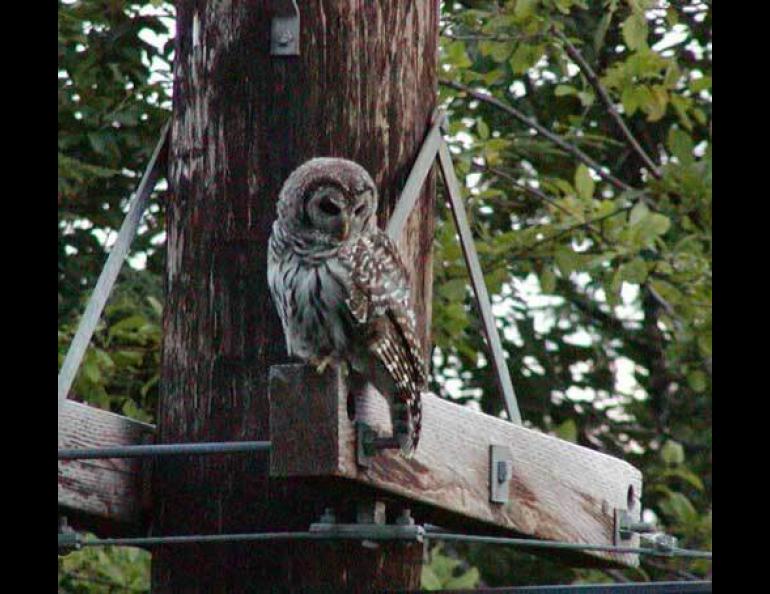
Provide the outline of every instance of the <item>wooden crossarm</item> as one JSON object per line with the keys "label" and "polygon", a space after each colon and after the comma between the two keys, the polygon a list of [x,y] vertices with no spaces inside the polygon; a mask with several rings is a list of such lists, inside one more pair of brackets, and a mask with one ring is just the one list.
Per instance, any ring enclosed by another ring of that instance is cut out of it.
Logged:
{"label": "wooden crossarm", "polygon": [[[130,459],[61,460],[58,464],[58,501],[60,512],[66,514],[71,524],[77,528],[92,530],[101,535],[124,535],[140,531],[145,519],[148,504],[142,470],[145,459]],[[153,440],[154,426],[70,400],[65,400],[60,411],[58,431],[58,448],[87,448],[144,444]]]}
{"label": "wooden crossarm", "polygon": [[[628,509],[635,519],[640,516],[642,477],[637,469],[621,460],[575,444],[444,400],[432,394],[423,395],[423,431],[416,455],[408,461],[392,450],[381,450],[365,468],[356,463],[356,428],[348,413],[348,392],[339,370],[328,370],[323,376],[303,365],[284,365],[271,368],[270,389],[271,476],[278,477],[326,477],[341,480],[352,488],[364,486],[411,504],[417,523],[434,523],[468,530],[468,526],[483,526],[513,534],[566,542],[614,545],[614,512]],[[508,447],[513,457],[507,503],[490,502],[490,449],[492,445]],[[631,566],[638,565],[638,555],[596,552],[585,555]],[[387,424],[387,406],[384,401],[370,408],[367,414],[382,417],[382,424]],[[637,535],[622,544],[631,547],[640,546]]]}

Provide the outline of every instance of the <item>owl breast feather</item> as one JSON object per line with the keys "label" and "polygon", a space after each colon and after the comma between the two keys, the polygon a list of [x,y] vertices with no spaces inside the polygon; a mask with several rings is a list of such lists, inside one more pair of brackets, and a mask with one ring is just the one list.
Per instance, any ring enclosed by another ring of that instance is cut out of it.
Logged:
{"label": "owl breast feather", "polygon": [[303,360],[330,355],[345,356],[351,348],[351,339],[354,334],[352,317],[345,302],[348,293],[345,269],[335,256],[309,259],[289,248],[284,250],[271,250],[268,268],[268,278],[272,297],[283,325],[288,353]]}

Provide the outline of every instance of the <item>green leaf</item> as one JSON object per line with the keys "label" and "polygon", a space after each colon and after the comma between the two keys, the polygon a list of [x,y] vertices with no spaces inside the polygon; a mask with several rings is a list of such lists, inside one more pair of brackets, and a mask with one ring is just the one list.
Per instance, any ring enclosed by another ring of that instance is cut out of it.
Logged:
{"label": "green leaf", "polygon": [[669,466],[677,466],[684,463],[685,457],[683,446],[678,442],[668,439],[661,449],[660,452],[661,459]]}
{"label": "green leaf", "polygon": [[442,589],[443,585],[441,581],[435,573],[430,565],[425,565],[422,570],[421,579],[421,587],[423,590],[432,591]]}
{"label": "green leaf", "polygon": [[678,94],[672,94],[670,98],[671,106],[672,104],[682,126],[688,130],[692,130],[692,122],[688,114],[692,107],[692,99]]}
{"label": "green leaf", "polygon": [[634,50],[645,49],[647,46],[648,25],[643,13],[637,13],[635,12],[625,19],[621,26],[623,38],[629,49]]}
{"label": "green leaf", "polygon": [[595,187],[595,183],[591,176],[588,167],[581,163],[576,169],[574,181],[576,190],[579,197],[584,200],[590,200],[593,196]]}
{"label": "green leaf", "polygon": [[579,255],[572,250],[566,247],[560,247],[553,256],[560,271],[564,277],[568,277],[571,273],[580,267],[580,260]]}
{"label": "green leaf", "polygon": [[476,123],[476,127],[478,134],[481,139],[485,139],[489,138],[489,129],[487,125],[481,118],[477,118]]}
{"label": "green leaf", "polygon": [[667,498],[660,503],[660,507],[664,514],[675,520],[686,524],[690,524],[696,522],[698,518],[698,514],[691,502],[686,496],[678,492],[671,492]]}
{"label": "green leaf", "polygon": [[514,15],[519,18],[523,19],[531,16],[534,14],[535,10],[540,2],[540,0],[517,0],[515,4],[514,11]]}
{"label": "green leaf", "polygon": [[672,6],[668,6],[666,10],[666,22],[671,28],[679,22],[679,17],[676,8]]}
{"label": "green leaf", "polygon": [[634,114],[640,107],[645,105],[652,101],[652,95],[649,87],[642,85],[636,85],[630,84],[624,87],[620,97],[626,114],[630,116]]}
{"label": "green leaf", "polygon": [[498,63],[502,63],[506,61],[511,55],[513,44],[509,42],[503,43],[494,43],[489,55],[494,61]]}
{"label": "green leaf", "polygon": [[595,101],[595,95],[590,91],[581,91],[576,94],[580,100],[581,104],[585,107],[590,107]]}
{"label": "green leaf", "polygon": [[593,35],[593,45],[594,53],[598,54],[604,44],[605,38],[613,17],[614,10],[607,10],[600,20]]}
{"label": "green leaf", "polygon": [[637,98],[636,89],[635,85],[626,85],[621,92],[621,101],[624,111],[627,116],[632,116],[637,110],[639,106],[639,102]]}
{"label": "green leaf", "polygon": [[706,391],[708,384],[707,376],[703,371],[698,369],[690,372],[687,376],[688,384],[692,390],[699,393]]}
{"label": "green leaf", "polygon": [[637,220],[631,225],[634,232],[636,239],[643,244],[646,245],[659,236],[663,235],[671,228],[671,220],[663,214],[649,212],[640,218],[637,212]]}
{"label": "green leaf", "polygon": [[633,226],[637,224],[649,215],[650,211],[648,207],[642,200],[636,203],[634,207],[631,209],[629,217],[629,224]]}
{"label": "green leaf", "polygon": [[667,146],[673,155],[682,163],[686,165],[692,164],[694,160],[693,152],[694,148],[693,142],[689,134],[678,128],[673,127],[668,131],[667,142]]}
{"label": "green leaf", "polygon": [[465,279],[453,279],[443,283],[437,287],[437,291],[440,296],[450,301],[461,301],[465,298],[467,285]]}
{"label": "green leaf", "polygon": [[446,46],[446,55],[445,62],[455,67],[460,69],[469,67],[472,63],[468,57],[467,54],[464,42],[461,40],[455,40]]}
{"label": "green leaf", "polygon": [[554,429],[554,434],[561,439],[575,443],[577,442],[578,434],[577,425],[573,419],[567,419]]}
{"label": "green leaf", "polygon": [[638,284],[645,282],[648,273],[647,266],[641,258],[635,258],[630,262],[623,264],[620,268],[620,275],[622,280],[629,283]]}
{"label": "green leaf", "polygon": [[540,283],[542,293],[554,293],[556,286],[556,277],[553,271],[549,266],[545,266],[539,276]]}
{"label": "green leaf", "polygon": [[514,52],[509,62],[512,70],[515,74],[523,74],[537,63],[545,50],[545,45],[532,45],[520,43]]}
{"label": "green leaf", "polygon": [[712,84],[712,80],[710,76],[702,76],[702,77],[691,80],[688,85],[690,90],[695,93],[699,93],[701,91],[710,89]]}
{"label": "green leaf", "polygon": [[554,92],[555,96],[558,97],[572,95],[577,95],[577,89],[571,85],[560,84],[555,87]]}
{"label": "green leaf", "polygon": [[461,575],[453,578],[445,582],[443,588],[447,590],[456,590],[471,589],[477,587],[480,579],[480,573],[478,569],[473,567]]}
{"label": "green leaf", "polygon": [[704,485],[700,478],[692,472],[684,467],[676,467],[672,468],[669,468],[661,473],[661,478],[666,479],[671,477],[681,479],[700,491],[704,491]]}
{"label": "green leaf", "polygon": [[119,334],[133,332],[135,332],[149,323],[148,321],[143,315],[136,314],[121,320],[110,327],[109,331],[109,335],[111,338]]}
{"label": "green leaf", "polygon": [[650,88],[650,95],[648,100],[641,105],[642,109],[648,114],[647,121],[654,122],[659,120],[665,115],[668,103],[669,103],[669,94],[665,87],[661,85],[655,85]]}

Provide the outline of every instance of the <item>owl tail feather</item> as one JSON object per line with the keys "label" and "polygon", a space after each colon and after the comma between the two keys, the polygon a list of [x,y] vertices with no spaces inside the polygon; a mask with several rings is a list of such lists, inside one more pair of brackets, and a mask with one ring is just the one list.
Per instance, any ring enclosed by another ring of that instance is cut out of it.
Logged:
{"label": "owl tail feather", "polygon": [[415,394],[398,394],[390,409],[393,434],[399,445],[401,455],[410,459],[414,454],[420,438],[421,420],[420,393]]}

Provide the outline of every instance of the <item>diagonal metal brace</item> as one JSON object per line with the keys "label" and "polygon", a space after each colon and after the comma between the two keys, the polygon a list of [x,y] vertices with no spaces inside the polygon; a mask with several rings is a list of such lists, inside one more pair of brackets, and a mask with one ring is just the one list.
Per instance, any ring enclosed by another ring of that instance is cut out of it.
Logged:
{"label": "diagonal metal brace", "polygon": [[495,377],[504,399],[505,406],[511,421],[520,425],[522,421],[516,397],[506,362],[502,345],[491,308],[491,302],[488,294],[475,245],[462,200],[459,183],[456,176],[448,146],[445,141],[439,147],[439,163],[449,197],[450,205],[474,292],[478,309],[482,319],[484,332],[492,357],[492,364],[495,371]]}
{"label": "diagonal metal brace", "polygon": [[398,240],[404,228],[407,219],[416,203],[425,180],[437,157],[450,200],[450,206],[458,234],[482,321],[485,335],[489,349],[497,383],[502,394],[509,418],[513,423],[521,424],[521,416],[499,336],[491,309],[491,303],[485,284],[477,253],[463,204],[460,189],[447,143],[443,137],[447,124],[446,114],[441,108],[434,112],[431,128],[425,138],[388,224],[387,233],[394,242]]}
{"label": "diagonal metal brace", "polygon": [[160,137],[137,189],[130,203],[128,211],[119,231],[117,238],[104,265],[69,348],[58,376],[58,410],[66,399],[113,287],[137,230],[151,193],[161,174],[162,167],[165,167],[170,121],[164,125]]}
{"label": "diagonal metal brace", "polygon": [[418,199],[423,185],[436,159],[440,144],[444,143],[442,134],[446,124],[446,113],[440,109],[436,109],[433,114],[432,125],[425,138],[400,195],[395,208],[388,223],[387,234],[395,243],[401,235],[406,222]]}

